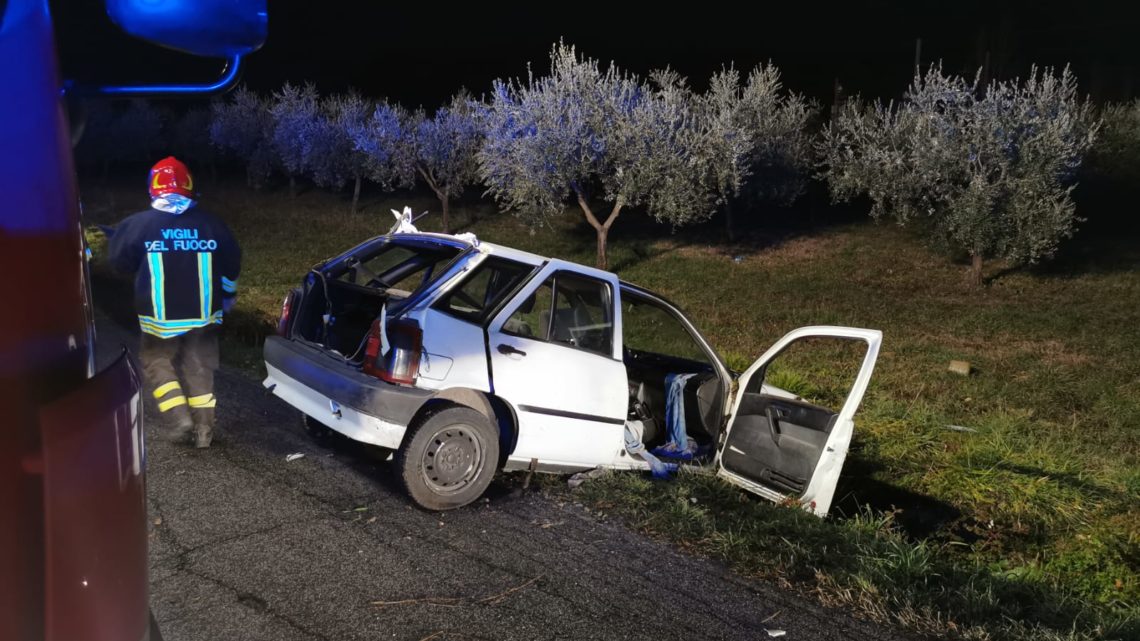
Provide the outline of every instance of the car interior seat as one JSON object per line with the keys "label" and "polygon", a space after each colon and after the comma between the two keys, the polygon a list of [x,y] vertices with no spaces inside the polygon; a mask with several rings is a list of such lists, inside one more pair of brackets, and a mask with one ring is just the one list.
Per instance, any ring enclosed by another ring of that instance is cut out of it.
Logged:
{"label": "car interior seat", "polygon": [[534,329],[523,319],[518,317],[521,315],[528,315],[533,311],[536,301],[536,294],[532,294],[525,299],[511,316],[504,324],[503,328],[506,332],[520,336],[534,336]]}
{"label": "car interior seat", "polygon": [[[569,308],[563,308],[554,310],[554,322],[550,339],[554,341],[578,346],[578,338],[573,330],[591,325],[589,313],[583,306],[579,305]],[[544,327],[548,326],[550,319],[550,312],[545,310],[540,313],[540,321]]]}

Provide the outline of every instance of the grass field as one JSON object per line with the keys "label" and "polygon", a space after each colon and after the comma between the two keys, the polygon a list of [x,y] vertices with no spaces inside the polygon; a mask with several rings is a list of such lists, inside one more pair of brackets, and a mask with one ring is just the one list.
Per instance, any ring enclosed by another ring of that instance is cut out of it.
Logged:
{"label": "grass field", "polygon": [[[856,436],[830,520],[763,502],[706,476],[684,475],[674,482],[655,482],[631,473],[591,481],[571,496],[691,551],[724,559],[743,574],[778,578],[799,591],[923,633],[971,638],[1140,638],[1140,254],[1135,238],[1076,238],[1058,261],[1041,269],[1004,271],[992,264],[987,287],[970,286],[963,266],[929,250],[898,228],[855,223],[769,236],[753,232],[734,247],[718,244],[719,231],[711,226],[674,233],[623,214],[610,237],[610,264],[623,278],[662,293],[685,309],[733,368],[743,369],[783,333],[808,324],[838,324],[882,329],[885,340],[874,379],[856,418]],[[257,343],[273,326],[283,296],[312,264],[390,227],[389,206],[437,210],[436,201],[422,197],[366,202],[363,212],[349,216],[345,198],[313,191],[296,198],[223,186],[205,203],[229,220],[244,248],[239,308],[227,321],[231,361],[254,371],[259,365]],[[534,233],[485,204],[453,209],[453,218],[478,237],[534,252],[593,264],[593,232],[573,213]],[[86,189],[88,222],[111,222],[147,203],[131,189]],[[967,378],[946,371],[950,359],[970,361],[976,372]],[[542,484],[551,492],[567,493],[561,481]],[[420,227],[431,230],[436,221],[429,215]]]}

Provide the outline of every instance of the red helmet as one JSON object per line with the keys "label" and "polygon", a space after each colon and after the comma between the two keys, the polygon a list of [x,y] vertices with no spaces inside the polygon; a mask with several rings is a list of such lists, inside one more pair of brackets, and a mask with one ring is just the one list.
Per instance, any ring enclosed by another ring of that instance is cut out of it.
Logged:
{"label": "red helmet", "polygon": [[171,155],[155,164],[150,170],[149,181],[149,192],[152,199],[174,193],[189,198],[194,198],[193,180],[188,168],[182,163]]}

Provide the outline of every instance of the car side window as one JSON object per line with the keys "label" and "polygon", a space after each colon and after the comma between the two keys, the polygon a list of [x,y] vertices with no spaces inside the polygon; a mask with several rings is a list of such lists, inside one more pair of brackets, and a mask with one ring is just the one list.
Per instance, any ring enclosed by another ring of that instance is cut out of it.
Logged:
{"label": "car side window", "polygon": [[530,274],[533,268],[525,264],[499,258],[488,258],[469,273],[463,281],[433,305],[434,308],[466,321],[480,324],[493,309]]}
{"label": "car side window", "polygon": [[664,355],[669,357],[709,364],[709,358],[684,325],[671,313],[650,299],[640,297],[634,293],[623,290],[622,307],[623,346],[630,351]]}
{"label": "car side window", "polygon": [[554,278],[550,277],[538,289],[523,300],[504,324],[502,329],[504,333],[526,338],[532,338],[544,341],[548,340],[550,312],[552,307]]}
{"label": "car side window", "polygon": [[508,334],[556,343],[597,353],[607,356],[612,356],[613,334],[612,294],[608,283],[568,272],[559,272],[549,278],[531,295],[520,304],[503,326],[503,331]]}

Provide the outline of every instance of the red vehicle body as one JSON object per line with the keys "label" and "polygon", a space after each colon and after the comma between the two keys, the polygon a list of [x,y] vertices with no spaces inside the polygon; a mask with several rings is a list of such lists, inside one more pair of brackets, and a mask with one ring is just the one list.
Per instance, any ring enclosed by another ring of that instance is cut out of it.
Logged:
{"label": "red vehicle body", "polygon": [[[125,352],[103,371],[95,372],[93,314],[64,84],[59,76],[51,15],[47,0],[0,0],[0,263],[6,276],[0,327],[0,640],[133,641],[154,638],[148,607],[147,516],[144,469],[145,463],[139,372]],[[128,32],[155,40],[197,54],[232,58],[222,82],[202,87],[90,87],[92,96],[214,93],[232,86],[240,56],[259,47],[265,36],[265,2],[153,0],[107,0],[108,13]],[[192,29],[194,20],[221,25],[228,43],[190,41],[210,32]],[[253,30],[234,31],[244,23],[210,14],[210,7],[242,10]],[[137,17],[151,21],[140,27]]]}
{"label": "red vehicle body", "polygon": [[8,96],[0,110],[0,249],[5,273],[24,275],[11,279],[6,313],[0,316],[0,405],[4,412],[0,436],[0,565],[0,639],[144,639],[148,629],[147,535],[139,377],[127,356],[95,375],[92,315],[68,120],[60,87],[51,20],[44,2],[9,1],[0,24],[0,82]]}

